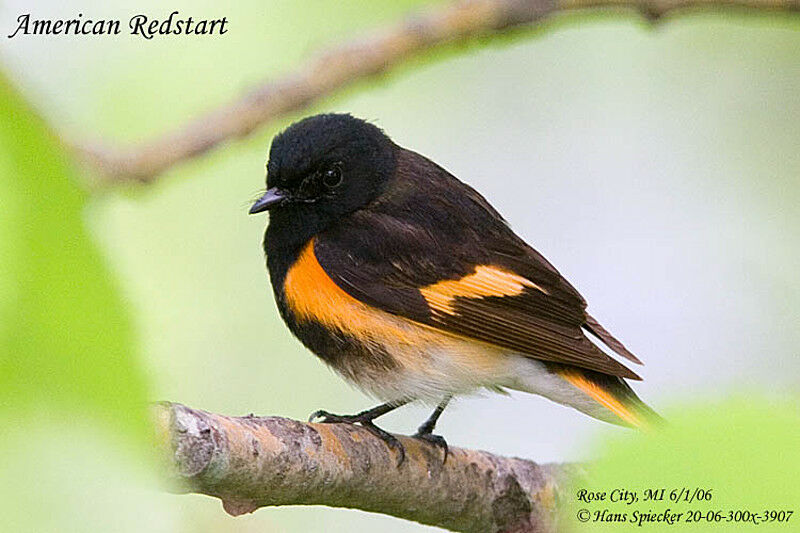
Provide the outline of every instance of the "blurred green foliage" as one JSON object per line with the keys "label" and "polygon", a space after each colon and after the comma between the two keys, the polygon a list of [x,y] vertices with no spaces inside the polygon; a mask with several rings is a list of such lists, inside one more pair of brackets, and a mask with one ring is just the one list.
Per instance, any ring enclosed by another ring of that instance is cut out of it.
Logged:
{"label": "blurred green foliage", "polygon": [[2,190],[2,282],[2,336],[0,340],[0,406],[18,416],[28,416],[34,412],[46,412],[53,416],[79,413],[106,422],[114,432],[132,436],[146,435],[146,397],[143,377],[134,358],[134,339],[128,313],[84,225],[85,194],[79,189],[66,154],[53,135],[5,80],[0,78],[0,186]]}
{"label": "blurred green foliage", "polygon": [[[165,513],[158,513],[159,503],[148,499],[144,486],[158,484],[148,476],[146,446],[150,442],[145,383],[134,354],[135,342],[127,310],[84,226],[85,194],[78,189],[70,161],[53,135],[4,78],[0,78],[0,289],[0,476],[0,530],[21,532],[138,531],[142,514],[157,518],[154,529],[170,526]],[[115,514],[94,512],[102,506],[115,507]]]}
{"label": "blurred green foliage", "polygon": [[[755,531],[784,532],[800,530],[800,402],[796,399],[769,400],[757,394],[750,396],[672,410],[667,426],[646,434],[633,434],[599,443],[599,459],[589,464],[586,477],[577,480],[570,490],[562,521],[572,530],[584,532],[629,530],[644,531]],[[667,510],[675,522],[648,521]],[[595,500],[579,491],[605,494],[605,500]],[[637,494],[638,499],[625,501],[624,491]]]}

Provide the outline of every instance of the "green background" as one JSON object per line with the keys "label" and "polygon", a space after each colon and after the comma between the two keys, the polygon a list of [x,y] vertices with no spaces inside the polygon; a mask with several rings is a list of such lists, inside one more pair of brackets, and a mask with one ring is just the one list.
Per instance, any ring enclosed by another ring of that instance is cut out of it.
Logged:
{"label": "green background", "polygon": [[[790,420],[800,367],[800,283],[800,98],[800,18],[699,13],[652,26],[631,15],[571,15],[497,42],[441,51],[319,103],[308,110],[170,171],[154,185],[86,194],[76,186],[82,178],[43,126],[3,83],[0,149],[0,310],[1,356],[0,509],[17,531],[353,531],[421,531],[427,528],[376,515],[320,508],[265,509],[233,520],[214,499],[163,494],[143,453],[149,443],[140,404],[161,398],[228,414],[260,413],[303,418],[317,408],[349,413],[370,406],[373,401],[348,387],[290,337],[276,314],[259,244],[266,220],[245,215],[249,204],[262,187],[269,139],[293,120],[318,111],[347,111],[376,122],[399,143],[431,157],[485,194],[522,236],[543,253],[585,294],[592,312],[646,362],[637,392],[681,428],[661,442],[683,442],[691,452],[671,456],[691,474],[702,463],[719,474],[721,504],[760,503],[773,496],[754,484],[752,502],[724,490],[731,461],[706,461],[720,443],[697,429],[697,422],[722,416],[718,433],[745,447],[755,432],[774,487],[787,482],[798,457],[775,450],[799,449],[787,422],[759,426],[763,417]],[[289,70],[320,48],[391,20],[424,2],[176,2],[165,8],[160,3],[40,2],[34,8],[19,1],[0,3],[0,27],[7,36],[22,12],[39,18],[165,16],[174,9],[197,18],[228,17],[230,31],[224,36],[143,39],[129,35],[94,37],[21,36],[0,40],[0,56],[15,87],[64,138],[127,144],[147,139],[234,97],[259,82]],[[675,482],[658,460],[657,438],[641,439],[537,398],[516,395],[463,399],[447,412],[440,426],[450,443],[545,461],[571,461],[608,454],[597,475],[600,485],[620,482],[651,464],[654,481]],[[426,416],[426,407],[410,407],[386,418],[390,430],[408,433]],[[620,467],[614,439],[627,439],[630,474]]]}

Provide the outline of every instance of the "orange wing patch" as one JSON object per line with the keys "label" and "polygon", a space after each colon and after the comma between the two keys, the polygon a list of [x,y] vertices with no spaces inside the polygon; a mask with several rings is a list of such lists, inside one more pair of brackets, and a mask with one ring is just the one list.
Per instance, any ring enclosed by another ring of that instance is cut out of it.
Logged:
{"label": "orange wing patch", "polygon": [[419,289],[431,309],[454,316],[455,312],[453,304],[456,297],[475,298],[511,296],[518,296],[527,287],[536,289],[546,294],[546,290],[522,276],[496,266],[486,265],[480,265],[475,268],[475,272],[457,280],[444,280]]}
{"label": "orange wing patch", "polygon": [[646,428],[649,423],[617,398],[612,393],[586,377],[580,370],[565,368],[557,371],[560,376],[621,418],[625,422],[637,428]]}

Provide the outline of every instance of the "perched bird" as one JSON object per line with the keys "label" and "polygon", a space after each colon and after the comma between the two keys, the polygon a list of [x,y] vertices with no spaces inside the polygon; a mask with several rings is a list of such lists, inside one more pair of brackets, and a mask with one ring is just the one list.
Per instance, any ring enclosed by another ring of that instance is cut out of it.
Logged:
{"label": "perched bird", "polygon": [[658,417],[634,393],[624,379],[640,380],[638,375],[599,348],[589,335],[623,358],[642,363],[587,313],[585,300],[544,257],[524,242],[479,193],[424,156],[398,146],[378,127],[347,114],[322,114],[298,121],[273,139],[268,160],[266,193],[250,208],[250,213],[271,212],[263,244],[278,311],[293,334],[345,379],[386,403],[354,415],[335,415],[321,410],[311,416],[325,422],[358,423],[385,441],[403,460],[403,449],[398,440],[374,424],[374,419],[410,401],[421,400],[438,406],[415,435],[447,450],[445,441],[432,430],[451,397],[476,391],[512,389],[537,394],[605,421],[639,427]]}

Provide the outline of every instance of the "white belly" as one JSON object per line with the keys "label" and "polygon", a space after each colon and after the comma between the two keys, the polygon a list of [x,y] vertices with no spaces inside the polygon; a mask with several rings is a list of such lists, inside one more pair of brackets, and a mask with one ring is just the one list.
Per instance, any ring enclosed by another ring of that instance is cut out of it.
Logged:
{"label": "white belly", "polygon": [[383,349],[390,352],[399,364],[397,368],[378,374],[343,375],[346,379],[373,396],[385,402],[404,400],[418,400],[434,405],[439,403],[445,396],[477,394],[484,389],[512,389],[539,395],[561,404],[575,408],[593,417],[609,421],[616,420],[615,415],[539,361],[512,351],[454,336],[443,336],[438,332],[433,336],[424,335],[416,336],[416,342],[412,345],[401,342],[381,343]]}

